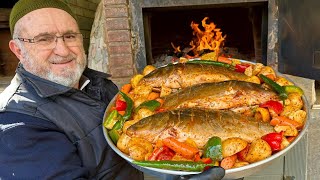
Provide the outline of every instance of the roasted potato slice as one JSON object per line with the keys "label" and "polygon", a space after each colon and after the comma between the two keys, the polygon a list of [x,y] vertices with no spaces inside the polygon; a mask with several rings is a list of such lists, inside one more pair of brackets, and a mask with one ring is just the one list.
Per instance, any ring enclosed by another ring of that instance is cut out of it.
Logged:
{"label": "roasted potato slice", "polygon": [[146,108],[140,108],[136,114],[135,119],[135,120],[139,120],[152,115],[156,112],[150,110]]}
{"label": "roasted potato slice", "polygon": [[262,84],[261,83],[260,79],[256,76],[253,76],[249,77],[247,80],[246,78],[246,82],[250,82],[258,84]]}
{"label": "roasted potato slice", "polygon": [[222,153],[223,157],[226,157],[231,156],[239,152],[244,149],[247,146],[248,142],[240,138],[235,137],[233,138],[229,138],[223,141],[222,144]]}
{"label": "roasted potato slice", "polygon": [[146,155],[148,152],[145,148],[137,144],[134,145],[128,148],[129,154],[129,156],[135,160],[144,160]]}
{"label": "roasted potato slice", "polygon": [[288,95],[288,99],[290,100],[290,105],[296,107],[297,109],[301,109],[303,106],[303,101],[300,94],[298,93],[291,93]]}
{"label": "roasted potato slice", "polygon": [[126,121],[123,126],[122,130],[125,135],[127,129],[132,125],[139,121],[141,119],[133,119],[135,120]]}
{"label": "roasted potato slice", "polygon": [[124,133],[122,134],[121,135],[117,143],[117,147],[120,148],[118,149],[127,154],[129,153],[128,149],[128,145],[127,147],[129,140],[130,142],[131,137],[130,137]]}
{"label": "roasted potato slice", "polygon": [[306,111],[302,110],[300,110],[290,113],[288,117],[291,119],[296,121],[302,124],[306,123],[305,122],[306,116]]}
{"label": "roasted potato slice", "polygon": [[234,166],[233,167],[235,168],[244,166],[250,164],[248,162],[242,161],[238,161],[240,162],[235,162]]}
{"label": "roasted potato slice", "polygon": [[279,114],[282,116],[290,117],[289,116],[289,115],[299,110],[297,107],[289,105],[285,106],[284,105],[283,111]]}
{"label": "roasted potato slice", "polygon": [[257,63],[253,65],[253,68],[252,75],[256,75],[261,71],[264,66],[264,65],[260,63]]}
{"label": "roasted potato slice", "polygon": [[251,144],[247,155],[245,158],[246,161],[250,163],[253,163],[264,159],[270,156],[271,156],[272,152],[270,145],[264,140],[263,140],[259,138],[259,139],[254,140]]}
{"label": "roasted potato slice", "polygon": [[127,147],[130,148],[130,147],[135,145],[139,145],[144,148],[147,152],[151,152],[153,151],[153,147],[151,143],[142,138],[133,137],[133,139],[132,137],[128,143]]}
{"label": "roasted potato slice", "polygon": [[269,110],[266,108],[259,107],[256,109],[256,113],[259,113],[262,121],[265,122],[269,122],[271,118],[270,115]]}
{"label": "roasted potato slice", "polygon": [[298,135],[298,131],[295,127],[291,126],[288,126],[276,125],[274,128],[276,132],[282,132],[283,130],[284,134],[282,135],[287,136],[296,136]]}
{"label": "roasted potato slice", "polygon": [[146,99],[147,99],[149,95],[152,91],[152,87],[151,86],[141,85],[142,86],[137,86],[133,91],[135,96],[142,97]]}
{"label": "roasted potato slice", "polygon": [[136,88],[139,82],[144,76],[141,74],[137,74],[131,78],[130,82],[132,86],[132,88]]}
{"label": "roasted potato slice", "polygon": [[257,74],[262,74],[269,77],[269,79],[272,75],[272,77],[276,77],[275,71],[269,66],[264,66],[260,69],[262,70]]}
{"label": "roasted potato slice", "polygon": [[156,67],[152,65],[147,65],[143,70],[142,75],[144,76],[150,73],[151,72],[156,69]]}
{"label": "roasted potato slice", "polygon": [[276,83],[277,83],[282,86],[291,85],[293,85],[293,83],[292,83],[285,78],[283,77],[279,77],[276,79]]}

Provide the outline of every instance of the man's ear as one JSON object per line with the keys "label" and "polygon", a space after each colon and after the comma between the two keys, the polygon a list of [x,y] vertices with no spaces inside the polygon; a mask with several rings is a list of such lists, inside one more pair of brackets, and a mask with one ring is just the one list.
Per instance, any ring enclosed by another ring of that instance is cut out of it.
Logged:
{"label": "man's ear", "polygon": [[22,55],[21,50],[14,40],[10,40],[9,45],[10,50],[16,55],[19,60],[23,59],[22,58]]}

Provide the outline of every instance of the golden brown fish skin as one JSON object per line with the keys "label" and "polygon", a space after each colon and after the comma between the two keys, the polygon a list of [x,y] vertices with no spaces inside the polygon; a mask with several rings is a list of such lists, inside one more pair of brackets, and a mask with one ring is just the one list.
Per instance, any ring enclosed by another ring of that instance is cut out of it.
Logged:
{"label": "golden brown fish skin", "polygon": [[190,108],[195,107],[207,109],[227,109],[245,106],[252,106],[261,104],[270,100],[280,100],[276,92],[263,88],[261,85],[253,83],[241,81],[233,81],[228,81],[213,83],[205,83],[196,85],[182,89],[179,91],[171,94],[167,96],[163,97],[164,101],[162,108],[169,110],[180,108]]}
{"label": "golden brown fish skin", "polygon": [[274,132],[274,128],[268,123],[255,121],[254,118],[245,116],[231,111],[210,110],[196,109],[189,108],[191,109],[183,109],[163,112],[145,118],[134,124],[127,129],[126,134],[131,137],[140,137],[152,143],[156,143],[157,140],[161,140],[168,137],[173,137],[182,142],[189,138],[195,141],[198,147],[201,148],[205,145],[208,139],[214,136],[218,136],[223,140],[233,137],[239,137],[251,143],[254,139],[260,138],[264,135],[269,133]]}
{"label": "golden brown fish skin", "polygon": [[227,68],[214,65],[201,64],[178,63],[162,67],[161,67],[153,71],[141,79],[138,85],[147,85],[152,87],[157,88],[164,86],[174,89],[188,87],[197,84],[209,82],[217,82],[231,80],[235,80],[244,81],[249,78],[249,77],[242,73],[237,72],[233,70]]}

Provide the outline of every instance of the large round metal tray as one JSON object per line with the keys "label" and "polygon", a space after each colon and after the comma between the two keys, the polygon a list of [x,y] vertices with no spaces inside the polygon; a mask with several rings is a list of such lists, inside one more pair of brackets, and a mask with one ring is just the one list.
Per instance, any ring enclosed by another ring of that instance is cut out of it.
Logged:
{"label": "large round metal tray", "polygon": [[[241,167],[226,170],[224,179],[236,179],[248,176],[253,174],[259,171],[268,166],[274,162],[279,158],[283,156],[293,148],[301,139],[305,134],[307,130],[309,123],[310,114],[309,110],[309,106],[305,96],[303,95],[304,109],[307,113],[305,124],[303,128],[293,142],[289,146],[282,150],[263,160]],[[109,137],[107,132],[108,130],[102,126],[104,135],[107,142],[112,149],[120,156],[130,163],[136,168],[145,173],[160,177],[166,177],[172,175],[187,175],[201,173],[199,172],[190,172],[170,170],[161,169],[157,168],[153,168],[138,166],[132,163],[133,159],[124,153],[119,150]],[[105,120],[111,107],[114,106],[115,99],[114,97],[106,109],[104,116]],[[282,76],[281,73],[277,73],[277,76]],[[293,84],[294,82],[289,79]]]}

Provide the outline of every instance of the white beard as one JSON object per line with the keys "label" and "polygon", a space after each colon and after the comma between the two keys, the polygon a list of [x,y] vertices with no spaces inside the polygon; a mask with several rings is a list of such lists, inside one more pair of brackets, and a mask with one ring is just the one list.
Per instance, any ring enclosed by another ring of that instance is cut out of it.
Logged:
{"label": "white beard", "polygon": [[86,56],[84,50],[83,53],[83,58],[82,60],[81,58],[79,63],[79,59],[76,59],[76,55],[75,54],[71,54],[66,57],[54,56],[56,57],[50,57],[47,62],[60,62],[64,60],[65,59],[72,59],[75,61],[77,60],[77,65],[75,69],[64,69],[62,73],[58,74],[53,73],[50,69],[46,67],[40,66],[36,63],[38,62],[36,58],[35,57],[31,57],[24,47],[21,47],[21,51],[23,56],[25,60],[23,64],[24,68],[31,73],[40,77],[56,83],[59,84],[69,87],[73,87],[78,83],[83,72],[86,66]]}

